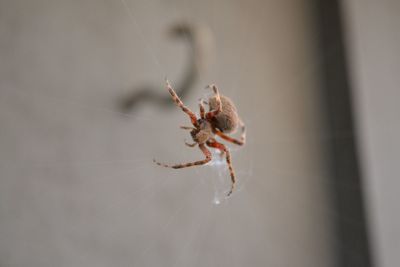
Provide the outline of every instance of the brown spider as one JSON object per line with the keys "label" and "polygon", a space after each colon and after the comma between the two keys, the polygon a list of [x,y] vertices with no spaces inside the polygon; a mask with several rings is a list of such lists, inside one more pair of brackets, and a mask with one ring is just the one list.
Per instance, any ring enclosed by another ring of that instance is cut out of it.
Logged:
{"label": "brown spider", "polygon": [[[230,196],[234,190],[235,182],[235,174],[231,162],[230,152],[226,146],[216,141],[215,136],[216,135],[225,140],[241,146],[245,144],[245,126],[237,114],[236,108],[231,100],[224,96],[219,94],[218,88],[214,85],[206,86],[213,89],[215,95],[209,98],[207,103],[202,99],[199,100],[200,115],[200,119],[188,108],[183,103],[177,95],[167,79],[166,81],[166,86],[174,101],[189,117],[194,127],[181,126],[182,129],[191,130],[190,134],[194,142],[192,144],[185,142],[186,145],[190,147],[198,146],[205,156],[206,159],[183,164],[171,165],[160,163],[153,159],[155,163],[161,166],[168,167],[176,169],[189,167],[197,165],[203,165],[211,161],[211,153],[206,147],[206,146],[217,149],[221,151],[221,155],[225,155],[229,169],[232,183],[231,188],[227,195]],[[226,135],[226,133],[234,133],[239,125],[240,125],[242,132],[240,139],[238,140]],[[203,103],[209,104],[209,112],[206,112]]]}

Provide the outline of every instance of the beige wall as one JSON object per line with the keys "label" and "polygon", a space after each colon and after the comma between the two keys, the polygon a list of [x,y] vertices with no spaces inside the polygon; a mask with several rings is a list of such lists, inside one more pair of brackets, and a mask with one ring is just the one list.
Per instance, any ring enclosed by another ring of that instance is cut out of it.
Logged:
{"label": "beige wall", "polygon": [[[329,185],[323,160],[322,145],[330,139],[320,130],[317,85],[318,62],[313,52],[314,40],[307,1],[140,1],[126,0],[133,11],[133,20],[120,1],[74,1],[0,1],[0,266],[215,266],[330,266],[334,264],[330,244],[336,240],[330,232],[329,218],[334,216],[326,200],[326,190]],[[168,39],[166,33],[170,25],[183,18],[193,20],[210,28],[215,37],[215,62],[203,72],[186,104],[195,108],[205,85],[215,81],[223,92],[234,100],[248,128],[248,145],[233,153],[233,162],[239,178],[239,190],[229,200],[218,205],[212,204],[216,193],[230,186],[228,175],[221,167],[209,166],[178,171],[156,167],[151,161],[153,157],[166,162],[182,162],[200,158],[199,151],[184,147],[183,139],[190,137],[177,127],[189,121],[178,109],[165,110],[152,105],[127,115],[120,114],[116,104],[121,97],[141,84],[160,85],[160,93],[166,93],[162,87],[165,74],[174,82],[179,79],[185,63],[186,49],[182,44]]]}

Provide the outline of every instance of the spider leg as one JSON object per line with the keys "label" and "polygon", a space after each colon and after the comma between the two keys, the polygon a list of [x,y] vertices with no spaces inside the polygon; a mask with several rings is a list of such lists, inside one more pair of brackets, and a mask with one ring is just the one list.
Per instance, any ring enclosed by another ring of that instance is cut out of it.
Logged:
{"label": "spider leg", "polygon": [[185,106],[170,84],[168,80],[166,80],[166,86],[172,98],[177,105],[177,106],[181,108],[183,112],[185,112],[190,117],[191,121],[194,126],[198,126],[197,119],[196,115],[187,107]]}
{"label": "spider leg", "polygon": [[188,130],[194,130],[195,128],[194,127],[186,126],[180,126],[181,129]]}
{"label": "spider leg", "polygon": [[210,119],[219,114],[222,110],[222,105],[220,96],[219,91],[215,84],[211,84],[213,85],[209,85],[205,88],[212,88],[215,94],[217,102],[217,106],[216,110],[211,111],[206,114],[206,118],[209,119]]}
{"label": "spider leg", "polygon": [[193,147],[197,145],[197,143],[193,143],[191,144],[187,142],[186,143],[186,139],[184,142],[186,146],[191,147]]}
{"label": "spider leg", "polygon": [[206,148],[204,144],[199,144],[199,147],[205,156],[206,158],[203,160],[201,160],[193,162],[181,164],[171,165],[169,165],[157,162],[154,158],[153,161],[154,162],[160,166],[173,168],[176,169],[189,167],[199,165],[203,165],[211,161],[211,152]]}
{"label": "spider leg", "polygon": [[205,109],[203,104],[206,102],[202,99],[199,99],[199,103],[200,115],[201,119],[205,119],[206,114]]}
{"label": "spider leg", "polygon": [[[220,154],[221,155],[219,155],[221,159],[225,157],[225,151],[222,149],[218,149],[220,148],[212,147],[215,148],[218,150],[219,150]],[[207,145],[212,143],[216,143],[217,142],[215,138],[210,138],[208,142],[207,141]]]}
{"label": "spider leg", "polygon": [[241,128],[241,132],[242,132],[239,140],[228,136],[219,130],[217,129],[214,130],[214,133],[223,139],[227,141],[241,146],[245,144],[246,140],[246,132],[244,123],[240,120],[239,119],[239,124]]}
{"label": "spider leg", "polygon": [[235,174],[231,163],[231,159],[230,152],[226,146],[216,141],[208,141],[207,144],[210,148],[211,147],[215,148],[225,153],[226,157],[226,159],[230,173],[231,179],[232,185],[231,183],[231,188],[227,195],[229,197],[232,193],[235,187],[235,181],[236,183]]}

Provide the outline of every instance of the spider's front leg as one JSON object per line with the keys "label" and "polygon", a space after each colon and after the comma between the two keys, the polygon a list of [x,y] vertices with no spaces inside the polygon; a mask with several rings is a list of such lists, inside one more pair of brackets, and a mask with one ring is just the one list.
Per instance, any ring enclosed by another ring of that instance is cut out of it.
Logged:
{"label": "spider's front leg", "polygon": [[184,142],[186,146],[190,147],[194,147],[198,144],[196,143],[189,143],[185,140]]}
{"label": "spider's front leg", "polygon": [[218,142],[213,140],[214,141],[208,141],[207,144],[210,147],[215,148],[219,150],[224,153],[225,153],[226,157],[226,159],[230,173],[231,179],[231,188],[227,195],[229,197],[232,193],[234,191],[236,180],[234,171],[231,163],[231,159],[230,152],[226,146]]}
{"label": "spider's front leg", "polygon": [[207,113],[206,116],[207,119],[210,119],[219,114],[222,110],[222,104],[221,99],[218,88],[217,88],[215,84],[214,84],[206,86],[206,89],[211,87],[215,94],[217,106],[216,109]]}
{"label": "spider's front leg", "polygon": [[199,144],[199,147],[201,151],[202,151],[206,158],[203,160],[201,160],[193,162],[183,164],[169,165],[162,163],[157,162],[154,158],[153,161],[154,162],[160,166],[172,168],[176,169],[183,168],[200,165],[203,165],[211,161],[211,152],[206,148],[204,144]]}
{"label": "spider's front leg", "polygon": [[197,119],[196,115],[187,107],[185,106],[170,84],[168,80],[166,80],[166,86],[172,98],[177,105],[179,107],[183,110],[182,111],[189,115],[190,119],[192,124],[197,127],[198,126]]}
{"label": "spider's front leg", "polygon": [[205,99],[199,99],[199,105],[200,115],[201,119],[205,119],[206,118],[206,114],[204,106],[205,101],[203,100]]}

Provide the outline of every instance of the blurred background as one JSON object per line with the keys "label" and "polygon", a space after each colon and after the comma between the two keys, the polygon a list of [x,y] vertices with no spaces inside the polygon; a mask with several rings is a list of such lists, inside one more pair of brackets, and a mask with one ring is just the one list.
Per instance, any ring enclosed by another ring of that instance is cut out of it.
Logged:
{"label": "blurred background", "polygon": [[[298,267],[323,266],[398,266],[400,246],[400,217],[396,205],[400,187],[398,166],[400,129],[398,121],[400,92],[399,88],[400,4],[395,0],[372,1],[351,0],[345,1],[289,0],[285,1],[237,0],[104,0],[54,1],[0,0],[0,266],[294,266]],[[198,99],[210,93],[203,88],[208,84],[217,83],[221,93],[233,99],[247,128],[247,144],[241,148],[231,145],[233,165],[238,177],[238,188],[229,199],[224,197],[230,186],[229,174],[218,156],[209,165],[179,170],[161,168],[152,162],[153,158],[166,163],[185,163],[204,157],[198,149],[185,147],[184,139],[190,140],[189,133],[178,128],[189,123],[187,116],[172,103],[164,87],[164,77],[169,79],[187,106],[197,112]]]}

